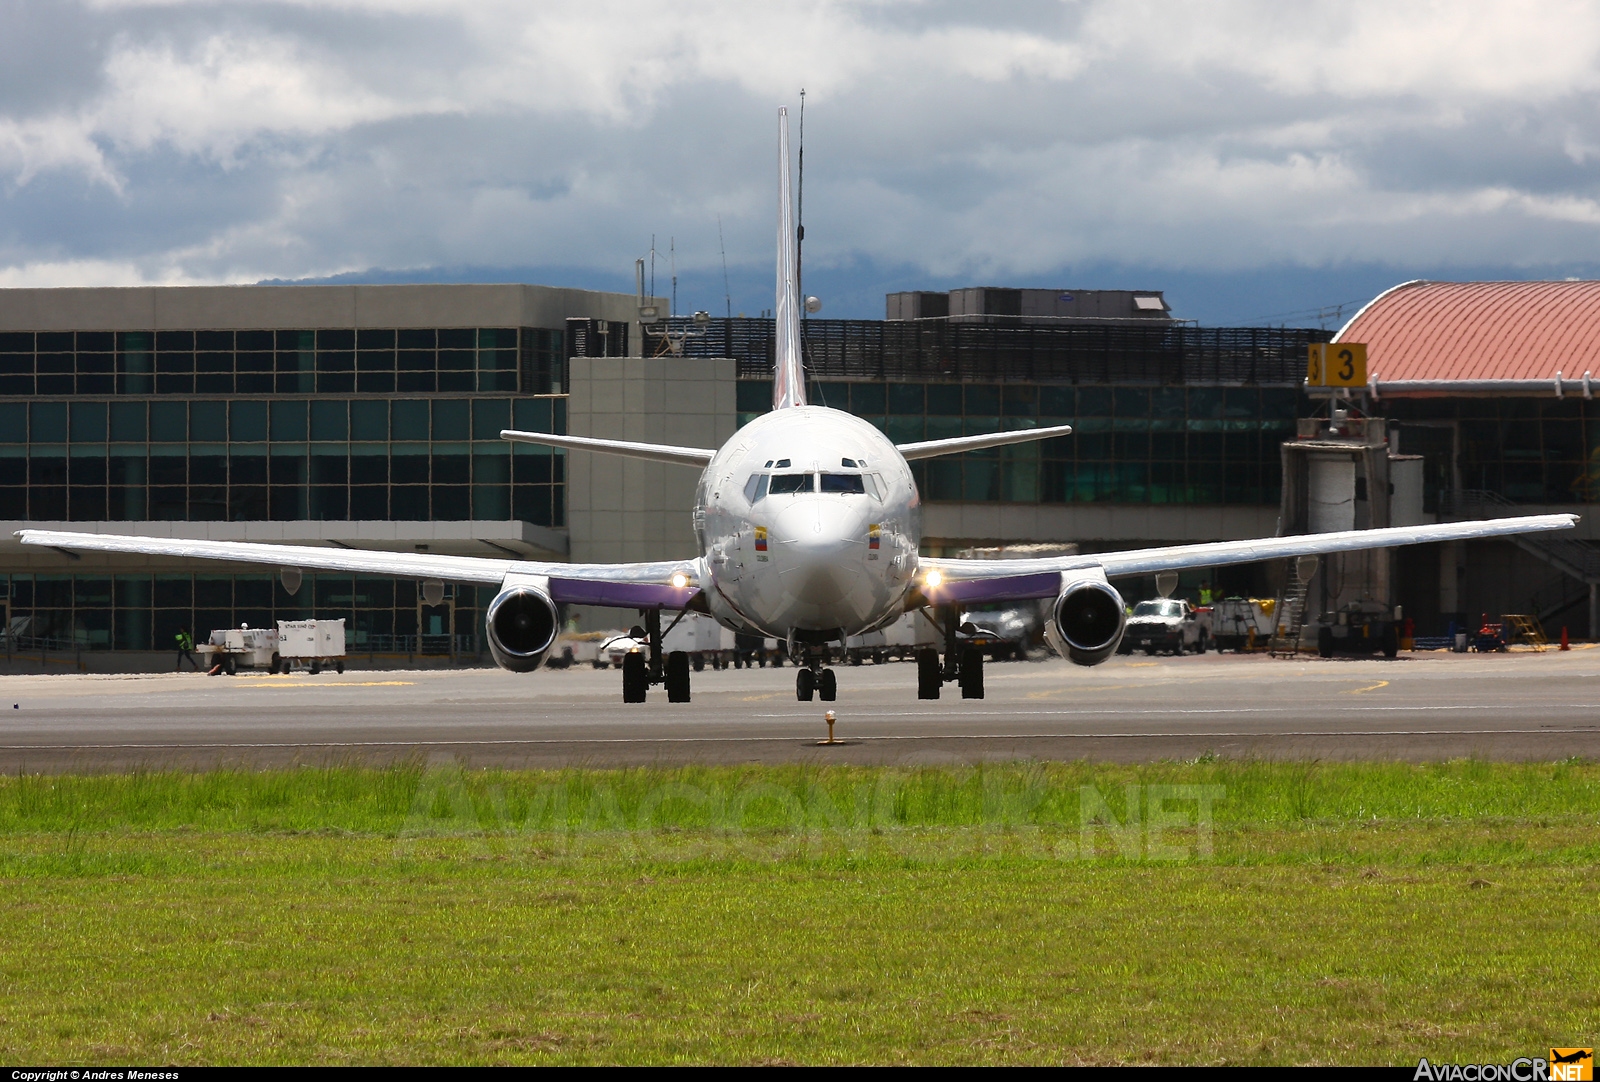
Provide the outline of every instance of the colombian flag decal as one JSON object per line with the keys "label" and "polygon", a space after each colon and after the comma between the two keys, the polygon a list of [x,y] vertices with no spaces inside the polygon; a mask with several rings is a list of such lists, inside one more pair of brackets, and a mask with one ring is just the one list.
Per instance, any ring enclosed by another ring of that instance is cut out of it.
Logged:
{"label": "colombian flag decal", "polygon": [[754,531],[755,552],[762,553],[767,552],[767,528],[763,526],[755,526]]}
{"label": "colombian flag decal", "polygon": [[868,546],[870,550],[878,550],[880,547],[880,524],[870,524],[869,529]]}

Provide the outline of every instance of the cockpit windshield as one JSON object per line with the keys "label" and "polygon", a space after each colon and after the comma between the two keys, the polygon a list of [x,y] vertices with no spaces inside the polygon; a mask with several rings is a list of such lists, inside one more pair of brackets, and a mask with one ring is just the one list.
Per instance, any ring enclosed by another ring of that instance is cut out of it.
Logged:
{"label": "cockpit windshield", "polygon": [[862,475],[853,474],[822,473],[821,478],[821,492],[826,493],[857,494],[864,494],[865,490]]}
{"label": "cockpit windshield", "polygon": [[781,474],[771,476],[768,489],[769,494],[775,495],[808,492],[814,491],[814,475],[809,473],[797,473],[793,474]]}

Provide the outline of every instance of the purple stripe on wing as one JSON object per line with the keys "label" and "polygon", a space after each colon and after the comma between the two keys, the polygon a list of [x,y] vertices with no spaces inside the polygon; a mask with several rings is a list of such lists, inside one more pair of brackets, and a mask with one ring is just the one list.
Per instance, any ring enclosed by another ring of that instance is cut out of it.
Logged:
{"label": "purple stripe on wing", "polygon": [[934,587],[922,586],[922,592],[928,604],[993,602],[1057,597],[1061,587],[1061,573],[1053,571],[1033,574],[969,580],[947,580]]}
{"label": "purple stripe on wing", "polygon": [[551,577],[548,582],[553,602],[568,604],[585,604],[629,608],[651,608],[658,607],[680,609],[689,604],[700,590],[694,586],[680,588],[661,583],[608,582]]}

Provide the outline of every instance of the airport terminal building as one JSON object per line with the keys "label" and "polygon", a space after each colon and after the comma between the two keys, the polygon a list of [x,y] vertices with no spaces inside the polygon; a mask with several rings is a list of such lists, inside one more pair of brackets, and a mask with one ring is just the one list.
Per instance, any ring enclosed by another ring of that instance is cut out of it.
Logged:
{"label": "airport terminal building", "polygon": [[[169,650],[174,632],[311,617],[347,617],[352,653],[478,656],[487,589],[453,588],[440,605],[425,604],[414,583],[374,577],[310,574],[294,594],[264,569],[219,567],[206,575],[146,558],[27,550],[9,537],[23,523],[110,532],[592,561],[695,556],[689,511],[697,477],[687,468],[505,444],[497,434],[506,427],[713,447],[770,405],[772,321],[677,318],[641,325],[639,297],[524,285],[397,285],[1,290],[0,310],[0,568],[9,653],[67,651],[93,665],[101,652]],[[1038,542],[1074,542],[1087,551],[1276,533],[1283,444],[1319,403],[1302,392],[1306,347],[1329,332],[1278,328],[1201,328],[1171,319],[1160,291],[971,290],[890,295],[885,320],[808,320],[804,331],[811,400],[863,415],[898,442],[1060,423],[1075,425],[1073,437],[917,463],[930,554]],[[1226,589],[1270,591],[1272,568],[1233,568],[1217,576]],[[1500,486],[1507,500],[1532,493]]]}

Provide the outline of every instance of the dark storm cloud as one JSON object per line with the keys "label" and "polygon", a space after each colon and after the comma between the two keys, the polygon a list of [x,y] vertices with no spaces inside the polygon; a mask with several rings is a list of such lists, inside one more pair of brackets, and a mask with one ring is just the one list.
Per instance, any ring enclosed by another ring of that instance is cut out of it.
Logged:
{"label": "dark storm cloud", "polygon": [[1246,275],[1267,266],[1544,266],[1589,259],[1600,229],[1600,18],[1588,7],[1496,5],[1407,9],[1381,4],[1267,4],[1019,3],[999,7],[952,3],[819,4],[800,12],[745,5],[430,3],[40,5],[0,1],[0,282],[223,281],[324,276],[375,268],[584,268],[625,279],[633,258],[674,238],[683,282],[719,296],[718,220],[738,275],[762,274],[771,256],[774,108],[807,87],[807,272],[850,296],[872,294],[859,280],[1045,280],[1079,268],[1132,267]]}

